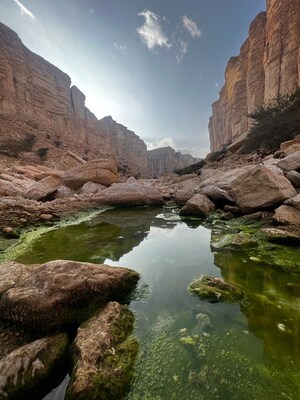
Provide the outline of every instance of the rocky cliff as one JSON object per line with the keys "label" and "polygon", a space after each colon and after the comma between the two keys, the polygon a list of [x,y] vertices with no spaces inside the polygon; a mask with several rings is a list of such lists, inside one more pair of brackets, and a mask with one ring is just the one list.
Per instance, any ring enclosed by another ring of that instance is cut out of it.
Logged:
{"label": "rocky cliff", "polygon": [[212,116],[209,123],[211,150],[216,151],[232,142],[241,140],[245,135],[250,125],[250,121],[246,116],[258,107],[269,102],[279,95],[293,92],[300,84],[300,0],[267,0],[267,9],[256,17],[250,26],[248,39],[242,45],[239,56],[230,58],[225,73],[225,84],[220,93],[219,100],[212,105]]}
{"label": "rocky cliff", "polygon": [[112,153],[121,163],[126,165],[128,174],[146,176],[147,170],[147,163],[146,146],[142,140],[132,132],[108,118],[100,121],[85,106],[85,95],[76,87],[71,85],[71,80],[69,76],[39,56],[33,53],[24,46],[17,34],[0,22],[0,145],[1,159],[9,163],[11,156],[17,157],[19,163],[32,163],[40,161],[47,163],[57,164],[63,152],[69,149],[84,158],[90,159]]}
{"label": "rocky cliff", "polygon": [[148,151],[148,166],[150,173],[150,177],[155,177],[174,172],[174,170],[183,168],[195,163],[200,160],[188,154],[181,154],[181,152],[177,152],[171,147],[164,147]]}

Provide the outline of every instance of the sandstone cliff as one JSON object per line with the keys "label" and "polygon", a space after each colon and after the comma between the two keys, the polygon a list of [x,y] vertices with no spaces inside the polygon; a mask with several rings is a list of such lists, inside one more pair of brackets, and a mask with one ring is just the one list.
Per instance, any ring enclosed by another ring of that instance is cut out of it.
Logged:
{"label": "sandstone cliff", "polygon": [[174,148],[168,147],[164,147],[148,151],[148,166],[150,173],[150,177],[155,177],[174,172],[174,170],[183,168],[195,163],[199,160],[188,154],[181,154],[181,152],[175,152]]}
{"label": "sandstone cliff", "polygon": [[228,63],[225,74],[225,84],[220,93],[219,100],[214,103],[212,109],[212,115],[209,126],[211,150],[216,151],[232,142],[241,140],[245,135],[250,125],[247,115],[259,106],[269,102],[281,94],[293,92],[300,84],[300,0],[267,0],[267,11],[260,13],[252,23],[249,30],[249,36],[242,46],[238,57],[232,57]]}
{"label": "sandstone cliff", "polygon": [[[107,119],[99,121],[85,106],[85,96],[79,89],[71,85],[71,80],[69,76],[39,56],[33,53],[24,46],[17,34],[0,22],[0,144],[1,160],[10,164],[11,156],[16,157],[20,163],[33,163],[42,161],[46,163],[56,165],[65,151],[70,150],[87,159],[113,154],[121,163],[126,165],[128,174],[146,176],[147,166],[146,145],[138,136],[121,125]],[[17,163],[15,158],[12,163]],[[39,148],[43,150],[38,153]]]}

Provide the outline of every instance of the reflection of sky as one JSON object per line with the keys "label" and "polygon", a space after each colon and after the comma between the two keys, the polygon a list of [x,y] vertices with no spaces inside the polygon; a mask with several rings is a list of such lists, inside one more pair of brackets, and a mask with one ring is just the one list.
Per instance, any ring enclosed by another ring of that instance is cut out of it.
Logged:
{"label": "reflection of sky", "polygon": [[[69,74],[74,82],[86,95],[86,105],[100,118],[109,115],[135,132],[152,146],[163,145],[172,145],[177,149],[199,155],[205,153],[209,147],[207,126],[212,102],[217,99],[219,90],[223,83],[225,66],[230,56],[236,55],[247,34],[249,23],[257,13],[265,8],[265,0],[193,0],[186,2],[178,0],[168,1],[150,0],[63,0],[24,0],[20,2],[34,15],[34,19],[20,8],[16,0],[0,0],[0,20],[16,31],[27,46]],[[156,42],[161,44],[149,49],[136,29],[145,27],[146,15],[156,15],[157,24],[145,33],[156,35]],[[183,22],[184,15],[197,25],[199,32],[187,29]]]}

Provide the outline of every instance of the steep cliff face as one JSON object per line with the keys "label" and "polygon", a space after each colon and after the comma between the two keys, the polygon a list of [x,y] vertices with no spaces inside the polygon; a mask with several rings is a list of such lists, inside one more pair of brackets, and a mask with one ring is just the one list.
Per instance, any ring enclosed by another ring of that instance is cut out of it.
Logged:
{"label": "steep cliff face", "polygon": [[85,106],[85,96],[79,89],[71,85],[71,80],[69,76],[39,56],[33,53],[24,46],[17,34],[0,22],[0,148],[1,154],[11,155],[9,148],[14,146],[13,153],[18,146],[21,154],[23,144],[26,151],[30,150],[27,142],[31,141],[33,151],[31,157],[20,154],[18,162],[27,162],[42,161],[33,157],[39,148],[48,149],[45,163],[57,164],[63,152],[70,150],[83,157],[90,159],[108,154],[114,154],[121,164],[127,165],[127,174],[146,176],[147,170],[147,151],[145,143],[136,135],[121,125],[109,119],[98,121],[94,114]]}
{"label": "steep cliff face", "polygon": [[212,105],[212,116],[209,123],[211,150],[216,151],[234,141],[238,141],[244,137],[249,127],[250,120],[246,116],[259,106],[269,102],[280,94],[291,93],[300,85],[300,0],[267,0],[267,11],[260,13],[252,23],[249,30],[249,36],[242,46],[239,56],[231,58],[227,66],[225,74],[225,84],[220,93],[219,100]]}
{"label": "steep cliff face", "polygon": [[149,172],[151,177],[155,177],[170,173],[173,173],[175,169],[180,169],[188,166],[197,162],[199,159],[195,158],[188,154],[181,154],[181,152],[176,152],[173,148],[169,147],[165,147],[148,151],[148,164]]}

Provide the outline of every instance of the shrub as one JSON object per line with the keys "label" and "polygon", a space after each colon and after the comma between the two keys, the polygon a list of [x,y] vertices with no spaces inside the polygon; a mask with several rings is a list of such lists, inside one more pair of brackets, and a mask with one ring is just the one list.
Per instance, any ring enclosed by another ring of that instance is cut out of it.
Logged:
{"label": "shrub", "polygon": [[35,135],[31,133],[27,133],[24,138],[17,140],[19,139],[7,139],[3,141],[1,141],[0,146],[0,153],[13,157],[18,157],[18,155],[22,152],[28,152],[32,151],[33,146],[36,140],[36,136]]}
{"label": "shrub", "polygon": [[205,163],[206,162],[202,159],[196,163],[189,166],[183,168],[179,168],[174,170],[175,173],[181,176],[187,174],[189,174],[198,173],[204,165]]}
{"label": "shrub", "polygon": [[37,155],[39,156],[41,160],[45,159],[45,158],[47,154],[49,149],[47,148],[39,148],[37,151]]}
{"label": "shrub", "polygon": [[61,146],[62,142],[60,140],[56,140],[53,142],[57,148]]}
{"label": "shrub", "polygon": [[209,162],[219,161],[221,159],[226,155],[226,149],[222,149],[214,152],[212,152],[207,155],[205,160]]}
{"label": "shrub", "polygon": [[247,116],[253,120],[253,124],[247,136],[246,141],[240,152],[246,154],[262,149],[266,153],[271,153],[277,150],[282,142],[293,139],[300,131],[300,89],[298,89],[292,94],[287,94],[278,97],[268,104],[260,107],[252,113]]}

